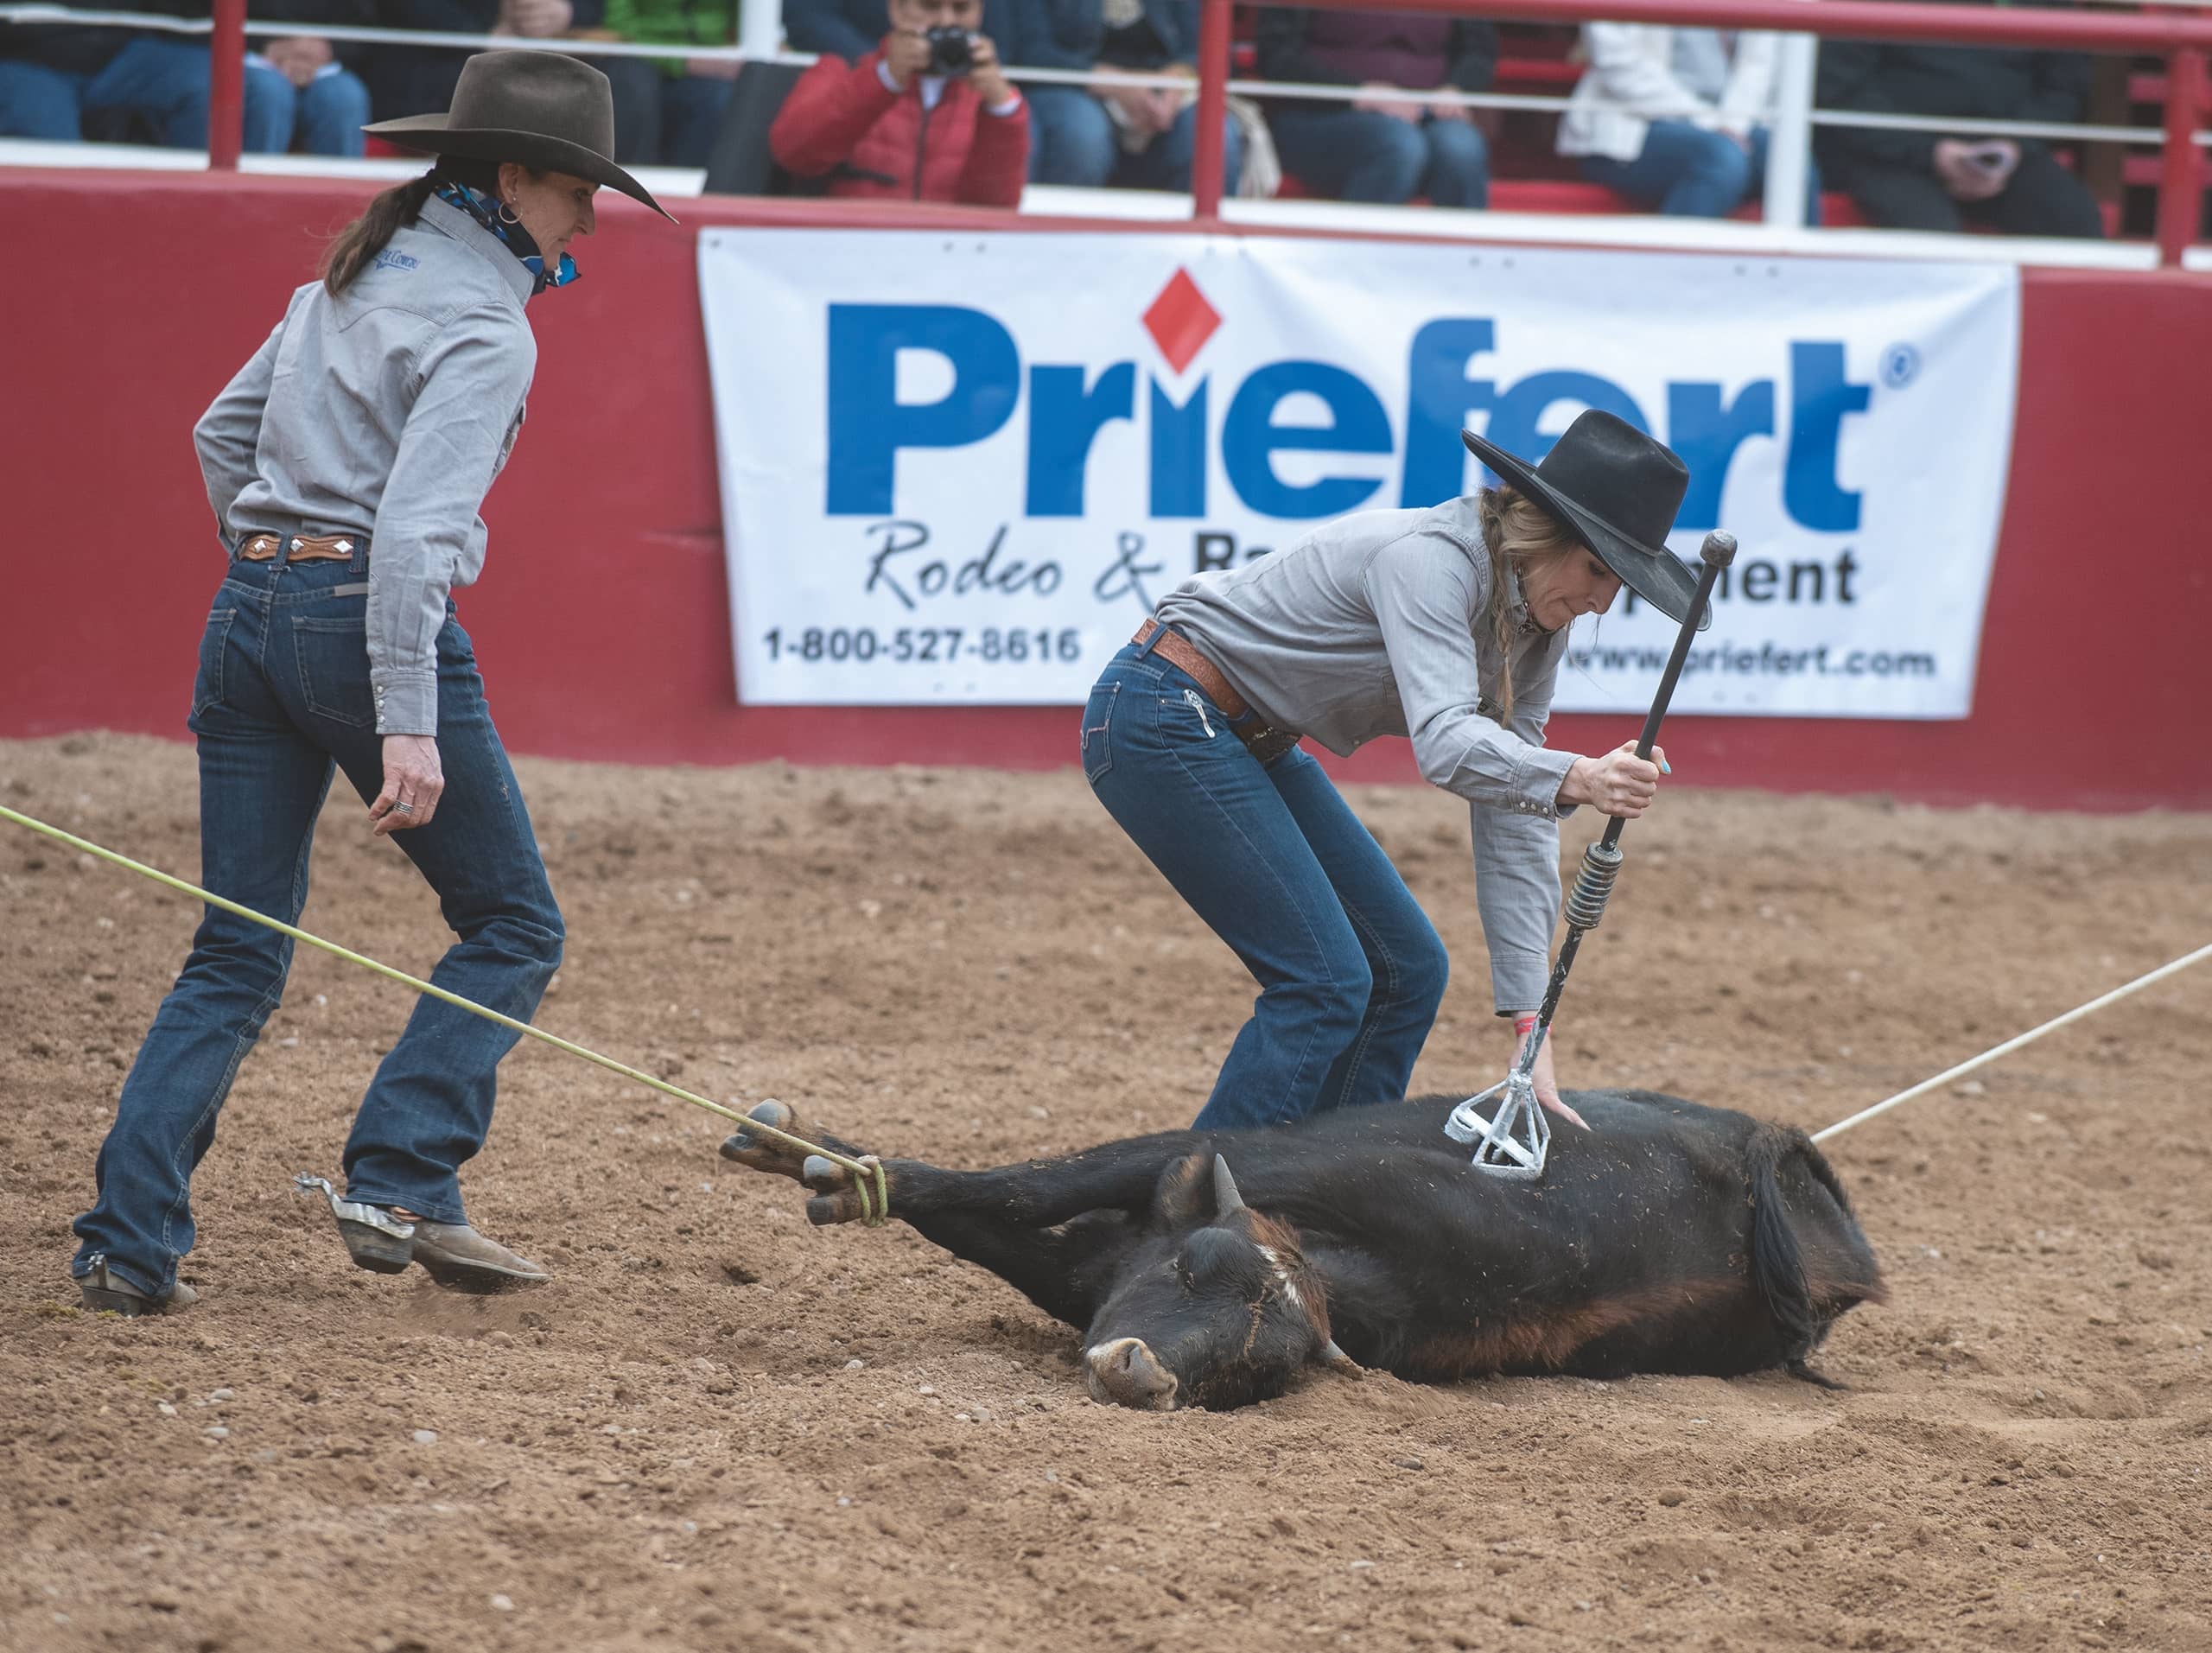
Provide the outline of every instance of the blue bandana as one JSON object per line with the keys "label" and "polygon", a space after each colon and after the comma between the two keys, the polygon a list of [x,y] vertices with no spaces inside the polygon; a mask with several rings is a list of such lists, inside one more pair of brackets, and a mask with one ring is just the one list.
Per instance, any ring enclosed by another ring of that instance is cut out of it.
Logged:
{"label": "blue bandana", "polygon": [[532,297],[550,288],[556,289],[572,283],[581,274],[571,257],[563,252],[555,272],[547,274],[544,261],[532,238],[518,225],[510,225],[501,220],[491,200],[479,192],[458,182],[441,181],[435,191],[438,198],[465,211],[510,249],[534,277]]}

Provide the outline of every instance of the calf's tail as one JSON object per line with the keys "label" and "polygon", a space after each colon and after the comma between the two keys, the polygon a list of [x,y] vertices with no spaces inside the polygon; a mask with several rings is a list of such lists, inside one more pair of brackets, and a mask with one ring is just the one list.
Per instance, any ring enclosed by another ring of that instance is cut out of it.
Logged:
{"label": "calf's tail", "polygon": [[1806,1272],[1802,1248],[1783,1198],[1780,1178],[1783,1167],[1802,1155],[1815,1180],[1849,1213],[1847,1198],[1822,1157],[1801,1130],[1764,1124],[1755,1131],[1749,1146],[1751,1221],[1750,1264],[1754,1287],[1779,1336],[1785,1368],[1794,1376],[1831,1389],[1843,1387],[1814,1371],[1806,1362],[1826,1328],[1827,1318],[1816,1303]]}

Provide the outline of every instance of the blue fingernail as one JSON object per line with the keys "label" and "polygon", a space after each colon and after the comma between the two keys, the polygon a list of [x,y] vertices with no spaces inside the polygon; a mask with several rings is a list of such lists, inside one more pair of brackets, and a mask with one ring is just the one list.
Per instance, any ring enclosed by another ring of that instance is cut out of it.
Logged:
{"label": "blue fingernail", "polygon": [[1660,766],[1662,774],[1671,775],[1671,766],[1662,758],[1660,762]]}

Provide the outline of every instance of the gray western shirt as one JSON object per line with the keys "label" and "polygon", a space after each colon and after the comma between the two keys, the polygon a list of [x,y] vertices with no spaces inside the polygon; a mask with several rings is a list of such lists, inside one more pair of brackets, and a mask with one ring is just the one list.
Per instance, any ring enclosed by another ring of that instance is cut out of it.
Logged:
{"label": "gray western shirt", "polygon": [[[1380,735],[1409,735],[1421,775],[1469,802],[1478,905],[1489,944],[1495,1002],[1501,1014],[1537,1008],[1548,976],[1548,949],[1560,901],[1557,793],[1574,756],[1541,745],[1567,633],[1547,633],[1528,624],[1516,584],[1506,597],[1521,625],[1508,662],[1502,662],[1487,610],[1491,576],[1472,499],[1458,499],[1426,510],[1376,510],[1332,521],[1292,547],[1236,569],[1198,575],[1160,602],[1157,617],[1195,645],[1268,722],[1300,731],[1341,757]],[[1497,722],[1497,683],[1509,664],[1515,703],[1507,725]]]}
{"label": "gray western shirt", "polygon": [[436,734],[436,644],[450,589],[473,583],[482,569],[488,535],[477,511],[518,433],[537,357],[524,307],[535,278],[507,247],[462,211],[433,197],[341,296],[333,299],[319,282],[298,288],[272,335],[219,396],[194,430],[200,463],[227,553],[248,533],[363,535],[371,541],[365,641],[379,734]]}

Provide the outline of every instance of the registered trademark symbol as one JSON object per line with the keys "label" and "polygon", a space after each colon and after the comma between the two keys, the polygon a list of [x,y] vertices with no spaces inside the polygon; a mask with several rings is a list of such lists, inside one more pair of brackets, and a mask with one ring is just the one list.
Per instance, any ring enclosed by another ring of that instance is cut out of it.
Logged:
{"label": "registered trademark symbol", "polygon": [[1879,371],[1883,382],[1891,389],[1903,389],[1913,382],[1921,372],[1922,359],[1916,346],[1902,341],[1885,350],[1880,361]]}

